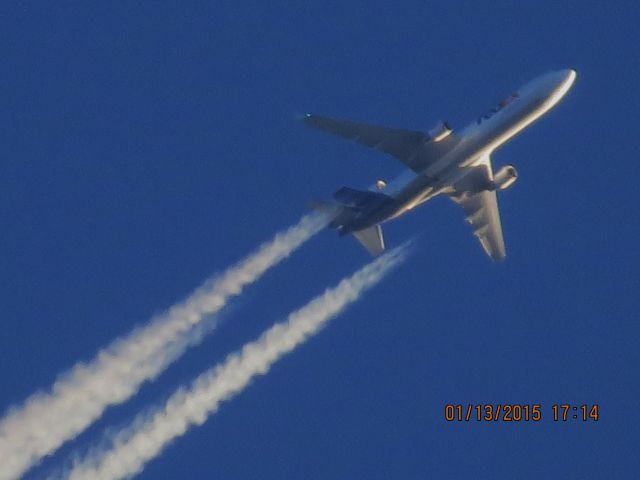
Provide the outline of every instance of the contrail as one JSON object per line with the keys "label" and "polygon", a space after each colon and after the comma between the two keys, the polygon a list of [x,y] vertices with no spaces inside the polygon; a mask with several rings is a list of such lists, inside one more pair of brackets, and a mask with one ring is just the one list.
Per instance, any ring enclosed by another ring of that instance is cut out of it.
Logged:
{"label": "contrail", "polygon": [[202,319],[219,311],[231,297],[240,294],[243,288],[255,281],[270,268],[285,258],[326,225],[326,218],[316,213],[304,217],[296,224],[262,245],[250,255],[218,276],[207,281],[188,298],[125,336],[117,339],[101,351],[88,363],[78,363],[69,371],[59,377],[49,390],[34,394],[21,405],[10,409],[0,423],[0,479],[6,480],[18,478],[43,457],[52,453],[66,441],[73,438],[98,419],[108,406],[124,402],[137,392],[142,383],[157,376],[192,344],[199,341],[205,329],[193,327],[203,325]]}
{"label": "contrail", "polygon": [[275,324],[254,341],[246,344],[238,351],[229,355],[225,361],[197,377],[188,389],[180,388],[171,396],[163,407],[149,413],[138,415],[131,425],[113,436],[110,448],[98,449],[76,464],[66,476],[67,480],[110,480],[128,478],[142,471],[146,463],[155,457],[174,439],[186,433],[191,426],[203,424],[209,416],[217,411],[221,403],[243,390],[256,375],[265,375],[274,363],[323,327],[326,323],[359,298],[364,291],[373,286],[406,257],[406,247],[401,247],[387,253],[355,273],[290,315],[285,322]]}

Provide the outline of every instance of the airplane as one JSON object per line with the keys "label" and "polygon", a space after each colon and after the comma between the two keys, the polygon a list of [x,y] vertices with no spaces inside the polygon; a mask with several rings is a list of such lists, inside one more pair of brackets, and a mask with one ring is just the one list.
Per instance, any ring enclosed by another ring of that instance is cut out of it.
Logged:
{"label": "airplane", "polygon": [[491,153],[555,106],[567,93],[576,80],[576,72],[571,68],[540,75],[500,102],[488,112],[459,132],[454,132],[446,121],[440,121],[428,132],[414,131],[370,125],[308,114],[302,118],[303,123],[316,128],[381,151],[401,161],[408,169],[390,183],[379,179],[367,192],[343,186],[333,194],[335,202],[315,201],[310,206],[330,216],[329,228],[338,229],[339,235],[353,234],[369,253],[375,256],[384,251],[385,245],[381,224],[398,217],[440,194],[446,195],[463,209],[467,220],[487,255],[495,261],[504,260],[506,253],[496,195],[497,190],[506,190],[517,180],[517,170],[511,165],[504,166],[494,173],[491,162]]}

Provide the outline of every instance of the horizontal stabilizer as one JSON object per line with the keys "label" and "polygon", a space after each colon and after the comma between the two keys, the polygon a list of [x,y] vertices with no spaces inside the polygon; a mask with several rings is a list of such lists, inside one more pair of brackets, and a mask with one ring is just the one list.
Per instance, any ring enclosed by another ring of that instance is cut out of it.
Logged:
{"label": "horizontal stabilizer", "polygon": [[366,229],[354,232],[352,233],[356,238],[365,248],[371,255],[376,256],[383,252],[385,248],[383,233],[380,225],[375,225]]}
{"label": "horizontal stabilizer", "polygon": [[393,199],[385,194],[368,191],[361,191],[347,187],[343,187],[336,191],[333,196],[336,200],[342,204],[345,205],[358,208],[363,208],[384,203]]}

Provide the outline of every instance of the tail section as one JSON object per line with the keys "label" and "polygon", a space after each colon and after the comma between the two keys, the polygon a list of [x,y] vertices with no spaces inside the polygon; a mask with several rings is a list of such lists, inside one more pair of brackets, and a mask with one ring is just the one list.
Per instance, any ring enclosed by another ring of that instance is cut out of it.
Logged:
{"label": "tail section", "polygon": [[361,191],[342,186],[333,196],[339,203],[320,201],[314,201],[309,204],[310,208],[326,215],[329,219],[329,227],[337,230],[341,236],[351,233],[364,247],[371,255],[376,256],[383,252],[385,248],[383,233],[380,225],[374,225],[364,229],[354,231],[354,227],[359,228],[353,222],[365,211],[370,211],[382,206],[387,202],[392,201],[392,198],[380,193],[367,191]]}

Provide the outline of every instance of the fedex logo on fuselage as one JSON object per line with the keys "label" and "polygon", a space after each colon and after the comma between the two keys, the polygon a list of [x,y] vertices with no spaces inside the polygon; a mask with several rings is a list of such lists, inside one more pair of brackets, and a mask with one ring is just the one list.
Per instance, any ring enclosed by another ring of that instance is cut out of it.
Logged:
{"label": "fedex logo on fuselage", "polygon": [[520,98],[520,96],[517,92],[508,96],[508,97],[501,101],[495,106],[487,113],[479,117],[476,124],[480,124],[484,121],[489,119],[514,101]]}

